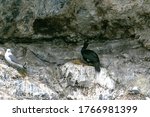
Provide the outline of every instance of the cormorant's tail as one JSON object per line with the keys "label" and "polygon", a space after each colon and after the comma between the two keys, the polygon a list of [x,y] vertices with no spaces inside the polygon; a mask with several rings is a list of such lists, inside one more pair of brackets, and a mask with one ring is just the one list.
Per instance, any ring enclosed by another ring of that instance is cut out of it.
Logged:
{"label": "cormorant's tail", "polygon": [[98,72],[100,72],[100,63],[98,62],[94,64],[95,70]]}

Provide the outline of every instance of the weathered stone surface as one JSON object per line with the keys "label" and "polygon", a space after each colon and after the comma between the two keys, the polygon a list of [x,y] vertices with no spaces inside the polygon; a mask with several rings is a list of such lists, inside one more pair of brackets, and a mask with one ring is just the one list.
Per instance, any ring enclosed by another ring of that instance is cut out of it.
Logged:
{"label": "weathered stone surface", "polygon": [[[3,99],[99,99],[103,100],[112,99],[149,99],[150,95],[150,64],[149,66],[150,58],[150,19],[150,0],[0,0],[0,81],[0,98]],[[101,63],[101,74],[96,74],[93,67],[87,65],[80,59],[82,58],[80,52],[83,40],[87,40],[87,39],[91,41],[89,48],[95,51],[99,56]],[[20,72],[8,65],[4,59],[4,53],[7,48],[11,48],[18,59],[20,63],[27,63],[27,77]],[[136,91],[134,87],[138,87]]]}
{"label": "weathered stone surface", "polygon": [[[33,79],[33,77],[28,76],[24,77],[16,70],[6,65],[0,64],[0,68],[1,72],[0,76],[1,76],[0,82],[1,92],[6,93],[11,97],[10,99],[42,99],[58,99],[58,97],[56,93],[50,89],[45,85],[41,82],[39,80]],[[8,97],[4,95],[3,96],[5,100]]]}
{"label": "weathered stone surface", "polygon": [[[62,37],[67,41],[72,42],[81,41],[81,35],[86,35],[86,37],[92,37],[96,39],[104,39],[137,38],[141,37],[143,39],[149,40],[148,34],[148,30],[150,30],[150,21],[149,23],[150,15],[150,4],[149,0],[106,0],[26,0],[28,1],[22,0],[0,0],[0,32],[1,42],[8,41],[9,37],[12,41],[21,42],[28,42],[41,40],[51,40],[55,37],[59,38]],[[14,40],[10,37],[15,37]]]}
{"label": "weathered stone surface", "polygon": [[[149,76],[150,72],[149,68],[150,68],[148,59],[150,55],[149,50],[145,49],[136,39],[134,40],[129,39],[125,40],[115,40],[107,41],[99,43],[95,42],[91,43],[88,48],[94,50],[99,56],[101,63],[101,70],[100,75],[96,73],[93,66],[87,65],[82,59],[80,52],[81,48],[82,48],[81,43],[75,44],[70,44],[62,42],[55,40],[51,42],[47,43],[48,42],[29,44],[20,44],[8,43],[1,46],[1,50],[6,50],[6,48],[11,48],[19,61],[19,62],[27,64],[27,76],[23,76],[20,72],[8,65],[4,59],[2,54],[0,58],[0,95],[1,99],[75,99],[93,99],[97,100],[124,99],[148,99],[150,96],[150,78]],[[131,93],[130,91],[135,89],[136,86],[139,91],[138,93]]]}
{"label": "weathered stone surface", "polygon": [[[109,99],[108,95],[109,96],[111,96],[111,94],[110,94],[115,88],[115,82],[110,78],[108,73],[107,70],[102,68],[100,73],[95,72],[95,71],[94,67],[90,66],[83,65],[83,63],[80,63],[80,65],[71,62],[67,63],[60,68],[62,71],[62,76],[64,76],[64,78],[61,84],[65,87],[66,87],[66,90],[70,90],[70,88],[74,87],[73,93],[66,97],[73,99],[97,99],[97,100],[101,98],[103,99]],[[104,96],[101,96],[102,95]],[[107,95],[107,98],[106,97]]]}

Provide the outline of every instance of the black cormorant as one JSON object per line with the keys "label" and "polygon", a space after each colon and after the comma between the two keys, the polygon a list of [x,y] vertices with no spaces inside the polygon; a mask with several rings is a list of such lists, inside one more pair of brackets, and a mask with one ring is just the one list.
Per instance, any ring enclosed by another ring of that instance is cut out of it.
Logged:
{"label": "black cormorant", "polygon": [[100,63],[98,55],[93,51],[88,49],[87,48],[89,44],[87,41],[85,43],[84,41],[84,46],[82,47],[81,52],[82,55],[84,60],[88,63],[92,64],[95,68],[96,71],[99,72],[100,72]]}

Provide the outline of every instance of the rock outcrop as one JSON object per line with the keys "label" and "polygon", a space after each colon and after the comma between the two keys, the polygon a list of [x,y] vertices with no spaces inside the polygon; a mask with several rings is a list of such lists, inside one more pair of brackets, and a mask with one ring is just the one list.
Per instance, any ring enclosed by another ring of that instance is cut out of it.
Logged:
{"label": "rock outcrop", "polygon": [[124,1],[116,0],[30,0],[26,1],[22,0],[2,0],[0,3],[0,32],[1,42],[8,41],[11,37],[11,41],[18,42],[29,42],[43,40],[51,40],[54,38],[60,38],[66,41],[71,42],[77,42],[82,40],[83,35],[94,38],[99,40],[104,39],[118,39],[135,38],[139,38],[139,36],[141,40],[149,40],[149,35],[150,21],[149,23],[150,15],[150,4],[149,0],[128,0]]}
{"label": "rock outcrop", "polygon": [[149,58],[150,54],[148,50],[143,47],[137,40],[129,40],[122,41],[124,40],[114,40],[98,43],[94,42],[89,45],[89,48],[95,51],[99,56],[101,63],[101,70],[100,74],[96,74],[94,67],[89,65],[83,61],[80,51],[82,47],[81,43],[75,44],[61,43],[60,45],[59,41],[54,41],[47,43],[44,42],[39,44],[16,44],[18,45],[8,43],[2,46],[0,53],[4,53],[5,48],[12,48],[19,62],[24,63],[26,62],[27,68],[27,75],[25,76],[19,71],[12,67],[8,65],[3,56],[3,54],[0,55],[0,95],[1,99],[66,99],[93,99],[97,100],[120,99],[149,99],[150,95],[150,82]]}
{"label": "rock outcrop", "polygon": [[[150,46],[150,0],[1,0],[0,3],[0,77],[0,98],[3,99],[60,99],[126,99],[149,99],[150,95],[150,51]],[[97,74],[92,66],[87,65],[82,59],[80,51],[85,40],[89,40],[90,42],[89,48],[95,51],[99,56],[101,63],[101,73]],[[27,75],[23,75],[22,72],[8,65],[4,58],[4,54],[7,48],[11,48],[15,53],[20,63],[26,63],[27,67]]]}

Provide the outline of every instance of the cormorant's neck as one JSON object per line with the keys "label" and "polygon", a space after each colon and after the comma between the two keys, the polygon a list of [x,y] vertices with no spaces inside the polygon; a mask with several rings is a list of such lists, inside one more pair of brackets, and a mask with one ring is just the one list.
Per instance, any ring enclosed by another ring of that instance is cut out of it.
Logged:
{"label": "cormorant's neck", "polygon": [[83,47],[82,50],[84,50],[88,47],[89,43],[85,42]]}

